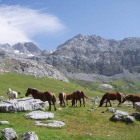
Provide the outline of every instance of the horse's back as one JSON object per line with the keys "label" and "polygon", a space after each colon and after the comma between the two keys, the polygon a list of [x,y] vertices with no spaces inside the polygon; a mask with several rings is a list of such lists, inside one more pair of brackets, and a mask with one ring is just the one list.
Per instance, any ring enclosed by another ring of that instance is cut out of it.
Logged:
{"label": "horse's back", "polygon": [[44,93],[46,101],[52,101],[56,102],[56,97],[54,93],[50,91],[45,91]]}
{"label": "horse's back", "polygon": [[129,100],[133,102],[140,102],[140,95],[130,94],[129,96]]}
{"label": "horse's back", "polygon": [[107,92],[105,95],[106,99],[113,100],[117,100],[115,99],[121,98],[121,95],[117,93],[113,93]]}
{"label": "horse's back", "polygon": [[78,99],[79,99],[80,92],[78,91],[74,92],[73,93],[73,99],[77,100]]}
{"label": "horse's back", "polygon": [[15,91],[10,90],[12,91],[8,92],[8,97],[12,99],[15,98],[15,100],[18,96],[18,93]]}
{"label": "horse's back", "polygon": [[73,94],[69,94],[71,95],[66,95],[66,100],[72,100],[73,98]]}

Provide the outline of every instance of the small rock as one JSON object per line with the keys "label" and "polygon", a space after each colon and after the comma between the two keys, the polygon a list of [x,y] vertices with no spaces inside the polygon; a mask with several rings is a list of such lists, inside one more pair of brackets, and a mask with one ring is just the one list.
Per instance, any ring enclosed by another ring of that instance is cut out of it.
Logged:
{"label": "small rock", "polygon": [[35,121],[35,124],[38,125],[46,126],[55,127],[60,127],[60,128],[65,125],[65,123],[61,121],[50,120],[46,120],[46,122],[39,121]]}
{"label": "small rock", "polygon": [[9,124],[9,122],[7,121],[0,121],[0,124]]}
{"label": "small rock", "polygon": [[115,112],[115,108],[107,107],[109,108],[105,111]]}
{"label": "small rock", "polygon": [[93,134],[90,133],[86,133],[86,134],[91,136]]}

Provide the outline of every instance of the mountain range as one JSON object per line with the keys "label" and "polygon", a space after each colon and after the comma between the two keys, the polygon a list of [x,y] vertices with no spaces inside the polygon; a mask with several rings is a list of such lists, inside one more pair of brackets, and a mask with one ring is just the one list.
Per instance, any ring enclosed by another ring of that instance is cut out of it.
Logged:
{"label": "mountain range", "polygon": [[[33,60],[38,62],[42,62],[53,66],[62,73],[63,73],[69,77],[74,78],[83,79],[80,77],[84,77],[83,80],[86,80],[85,75],[89,74],[91,78],[94,75],[98,76],[95,78],[98,78],[104,76],[111,78],[114,76],[115,78],[120,77],[121,74],[125,75],[124,77],[130,76],[130,78],[133,77],[133,76],[138,78],[140,73],[140,38],[134,37],[126,38],[122,40],[106,39],[96,35],[84,36],[80,34],[68,40],[63,44],[59,45],[56,50],[50,52],[45,50],[43,51],[38,48],[34,43],[30,42],[22,43],[18,43],[12,46],[8,44],[6,44],[0,45],[0,49],[1,53],[6,53],[2,56],[5,56],[10,59],[13,58],[15,59],[15,52],[18,57],[16,57],[16,59],[23,58],[27,60],[27,59],[32,61]],[[7,55],[7,54],[10,50],[11,55]],[[79,78],[75,76],[79,75]]]}

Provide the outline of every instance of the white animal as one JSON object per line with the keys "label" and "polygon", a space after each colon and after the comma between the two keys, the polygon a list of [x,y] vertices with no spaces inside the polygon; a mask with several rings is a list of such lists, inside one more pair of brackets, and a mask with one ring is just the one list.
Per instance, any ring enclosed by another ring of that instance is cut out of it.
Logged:
{"label": "white animal", "polygon": [[12,99],[16,99],[18,97],[18,93],[15,91],[13,91],[9,88],[7,92],[9,99],[9,100]]}

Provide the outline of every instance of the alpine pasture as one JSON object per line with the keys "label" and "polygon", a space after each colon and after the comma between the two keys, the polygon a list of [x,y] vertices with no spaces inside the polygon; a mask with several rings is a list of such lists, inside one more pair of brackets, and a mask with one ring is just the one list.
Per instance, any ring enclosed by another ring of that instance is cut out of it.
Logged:
{"label": "alpine pasture", "polygon": [[[0,113],[0,121],[5,121],[3,120],[9,121],[9,124],[4,125],[0,125],[0,130],[7,128],[13,128],[16,132],[19,138],[23,134],[30,131],[34,131],[38,136],[40,140],[48,140],[46,139],[55,140],[97,140],[116,140],[123,139],[123,140],[127,139],[128,140],[139,139],[140,121],[140,117],[134,117],[135,121],[134,123],[129,123],[118,121],[113,121],[112,119],[113,113],[106,111],[108,107],[105,107],[105,102],[102,107],[97,107],[99,106],[99,101],[97,101],[98,104],[96,105],[90,100],[86,100],[86,107],[82,106],[81,108],[78,101],[78,107],[71,107],[71,101],[69,100],[68,107],[60,107],[60,103],[55,106],[63,109],[55,111],[52,109],[53,114],[54,112],[54,120],[56,120],[65,122],[65,126],[61,128],[56,128],[41,126],[36,126],[34,120],[24,118],[24,114],[29,112],[5,113]],[[58,102],[58,96],[60,92],[64,92],[67,94],[71,94],[75,91],[80,90],[84,91],[87,97],[95,98],[97,95],[100,99],[107,91],[97,87],[101,84],[97,83],[82,81],[72,80],[68,83],[59,80],[46,78],[35,78],[35,77],[18,74],[11,74],[7,73],[4,75],[0,75],[0,96],[4,96],[4,100],[9,99],[6,92],[8,88],[18,92],[22,92],[23,93],[17,97],[19,98],[23,98],[28,88],[35,88],[40,91],[44,92],[45,91],[49,91],[54,92],[56,96]],[[115,87],[115,86],[119,87],[112,92],[116,92],[117,89],[124,94],[139,94],[139,90],[130,86],[129,88],[123,88],[132,84],[139,89],[139,82],[133,82],[130,80],[126,79],[123,81],[114,81],[110,84]],[[127,111],[130,115],[133,113],[138,113],[132,106],[128,107],[124,104],[120,105],[123,107],[117,107],[118,103],[117,100],[114,102],[112,102],[112,107],[118,110]],[[0,139],[4,139],[1,133],[0,134]],[[47,107],[45,111],[48,111],[48,107]]]}

